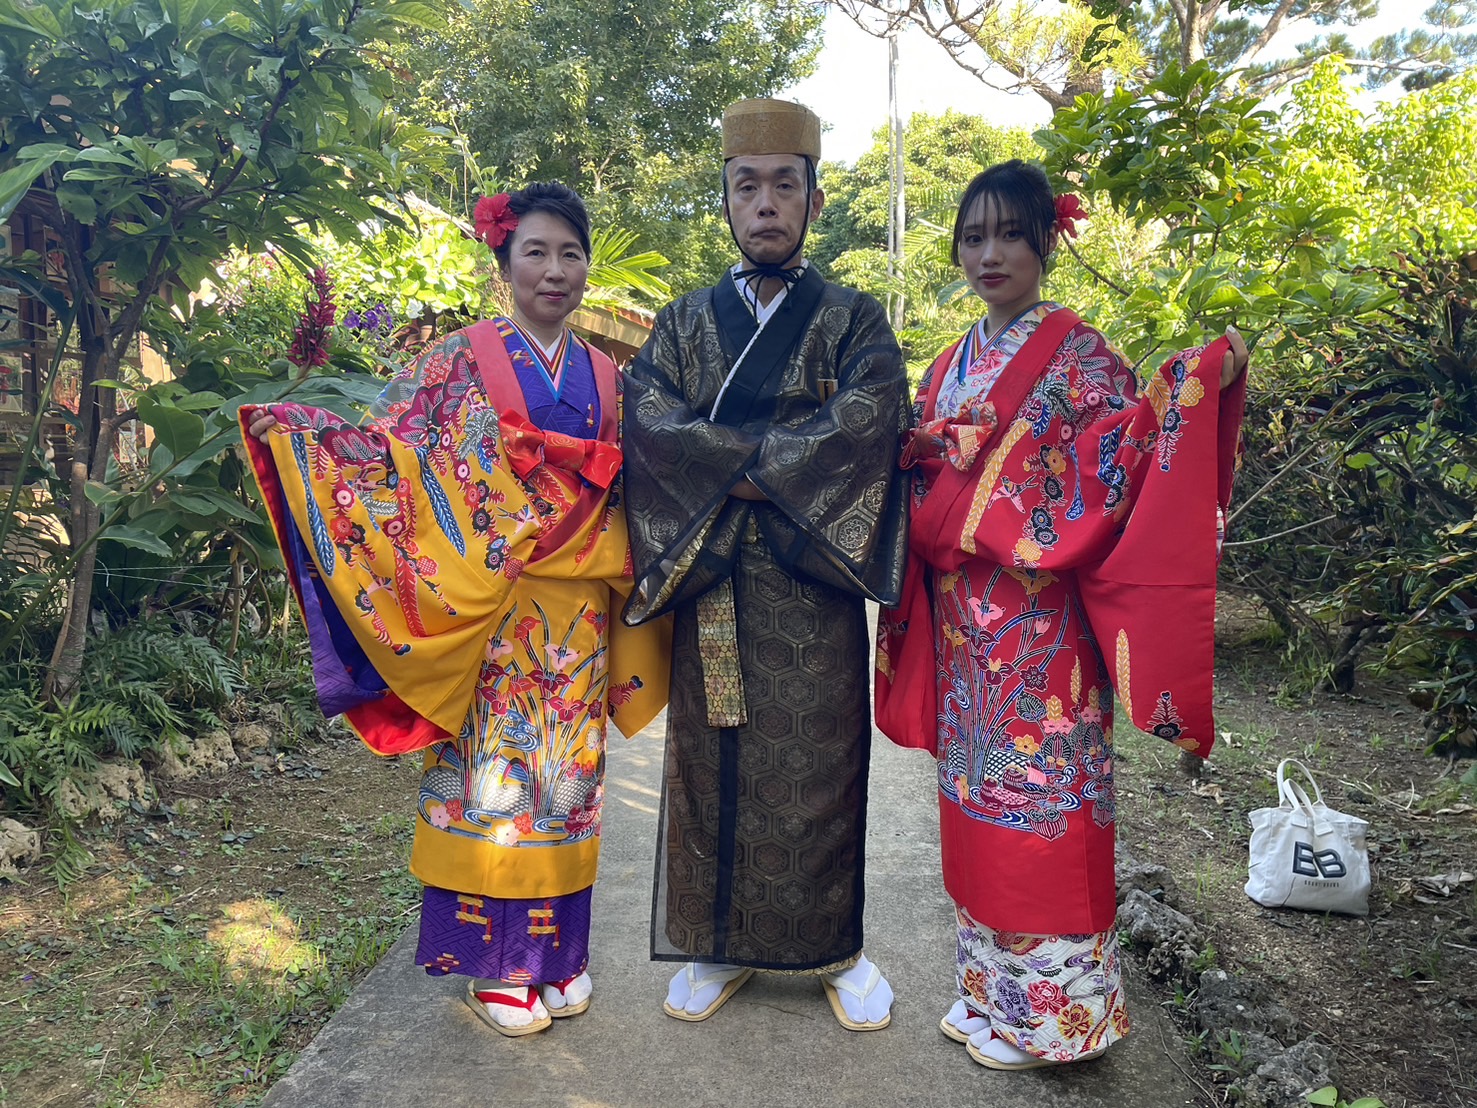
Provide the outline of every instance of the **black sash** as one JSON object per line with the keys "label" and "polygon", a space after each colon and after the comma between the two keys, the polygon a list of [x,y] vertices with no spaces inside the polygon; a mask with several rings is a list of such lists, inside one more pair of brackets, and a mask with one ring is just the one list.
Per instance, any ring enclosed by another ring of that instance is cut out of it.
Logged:
{"label": "black sash", "polygon": [[[792,352],[807,328],[824,291],[825,283],[813,266],[808,266],[802,279],[791,287],[784,300],[765,326],[723,395],[722,414],[714,413],[710,418],[715,422],[740,428],[767,414],[765,401],[772,401]],[[713,301],[721,338],[731,363],[741,355],[758,328],[755,317],[729,274],[714,288]]]}

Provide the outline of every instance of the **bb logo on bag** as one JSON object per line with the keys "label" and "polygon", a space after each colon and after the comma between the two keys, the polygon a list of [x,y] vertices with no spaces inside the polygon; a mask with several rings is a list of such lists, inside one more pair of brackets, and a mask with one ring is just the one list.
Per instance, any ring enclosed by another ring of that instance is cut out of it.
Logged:
{"label": "bb logo on bag", "polygon": [[1295,842],[1294,847],[1293,872],[1299,875],[1330,880],[1347,876],[1347,869],[1338,851],[1331,849],[1315,852],[1311,844],[1303,842]]}

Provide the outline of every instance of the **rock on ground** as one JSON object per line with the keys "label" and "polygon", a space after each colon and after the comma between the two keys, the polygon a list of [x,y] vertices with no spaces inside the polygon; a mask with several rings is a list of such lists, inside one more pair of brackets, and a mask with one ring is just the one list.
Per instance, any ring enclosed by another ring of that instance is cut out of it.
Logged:
{"label": "rock on ground", "polygon": [[1180,903],[1180,894],[1173,875],[1167,867],[1154,863],[1142,863],[1123,851],[1119,851],[1116,867],[1117,901],[1121,905],[1133,890],[1141,891],[1156,900],[1177,908]]}
{"label": "rock on ground", "polygon": [[1238,1083],[1239,1094],[1238,1108],[1300,1108],[1307,1103],[1307,1094],[1323,1087],[1334,1084],[1334,1049],[1329,1045],[1308,1037],[1276,1057],[1260,1065],[1252,1076]]}
{"label": "rock on ground", "polygon": [[1271,1036],[1285,1046],[1294,1043],[1301,1037],[1297,1022],[1290,1012],[1275,1001],[1273,991],[1264,981],[1231,974],[1222,969],[1210,969],[1200,975],[1197,999],[1197,1015],[1202,1027],[1208,1030],[1257,1031]]}
{"label": "rock on ground", "polygon": [[236,727],[232,739],[238,758],[242,759],[249,758],[254,752],[272,749],[275,745],[273,733],[267,726],[257,722],[247,722]]}
{"label": "rock on ground", "polygon": [[[1200,975],[1195,1004],[1196,1019],[1216,1049],[1244,1075],[1236,1083],[1238,1108],[1303,1108],[1307,1093],[1335,1082],[1335,1054],[1331,1047],[1312,1038],[1305,1038],[1296,1017],[1276,1001],[1273,989],[1260,979],[1231,974],[1221,969],[1210,969]],[[1234,1055],[1226,1049],[1234,1042]]]}
{"label": "rock on ground", "polygon": [[64,817],[83,820],[96,813],[106,811],[115,803],[126,804],[131,800],[148,801],[150,790],[142,768],[135,762],[102,761],[89,774],[63,779],[53,798],[54,806]]}
{"label": "rock on ground", "polygon": [[1134,889],[1129,892],[1118,912],[1118,929],[1127,936],[1134,949],[1142,953],[1146,970],[1152,978],[1163,981],[1175,979],[1188,982],[1194,964],[1205,950],[1206,942],[1202,932],[1194,920],[1175,909],[1154,899],[1142,890]]}
{"label": "rock on ground", "polygon": [[185,744],[179,750],[167,745],[160,755],[155,769],[159,776],[166,779],[185,780],[203,776],[212,776],[224,773],[239,761],[231,735],[223,729],[208,732]]}
{"label": "rock on ground", "polygon": [[15,877],[19,867],[36,863],[41,859],[40,834],[11,818],[0,819],[0,877]]}

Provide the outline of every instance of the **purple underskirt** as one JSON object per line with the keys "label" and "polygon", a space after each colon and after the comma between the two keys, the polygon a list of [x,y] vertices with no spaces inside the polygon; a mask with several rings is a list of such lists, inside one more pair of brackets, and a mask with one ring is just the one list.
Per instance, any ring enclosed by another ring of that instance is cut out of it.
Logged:
{"label": "purple underskirt", "polygon": [[582,973],[587,968],[591,909],[592,887],[562,896],[532,899],[505,899],[465,894],[433,886],[425,886],[416,961],[431,975],[459,974],[479,978],[532,984],[564,980]]}
{"label": "purple underskirt", "polygon": [[307,547],[297,527],[285,528],[287,569],[300,588],[304,620],[309,640],[315,688],[323,715],[331,717],[383,696],[388,687],[355,639],[341,613],[323,585]]}

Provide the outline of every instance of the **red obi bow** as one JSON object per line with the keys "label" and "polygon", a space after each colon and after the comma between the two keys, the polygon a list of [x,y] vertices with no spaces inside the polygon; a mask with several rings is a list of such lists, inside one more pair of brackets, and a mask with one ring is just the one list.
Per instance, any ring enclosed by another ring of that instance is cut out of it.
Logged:
{"label": "red obi bow", "polygon": [[541,465],[565,472],[601,489],[608,489],[619,471],[623,457],[621,449],[615,444],[603,441],[582,439],[537,428],[518,411],[506,411],[500,417],[503,446],[510,465],[519,478],[526,478]]}
{"label": "red obi bow", "polygon": [[994,405],[989,401],[971,400],[957,416],[932,420],[914,429],[904,445],[899,462],[900,468],[911,468],[924,459],[942,457],[961,472],[969,472],[983,446],[990,441],[998,425],[998,419]]}

